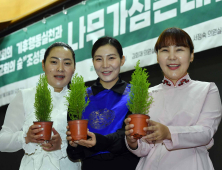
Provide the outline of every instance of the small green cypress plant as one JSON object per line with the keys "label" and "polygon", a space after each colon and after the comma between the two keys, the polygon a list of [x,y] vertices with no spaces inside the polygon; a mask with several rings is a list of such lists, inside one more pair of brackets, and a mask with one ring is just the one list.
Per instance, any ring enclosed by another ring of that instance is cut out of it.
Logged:
{"label": "small green cypress plant", "polygon": [[132,78],[130,82],[131,86],[131,90],[129,94],[129,99],[128,97],[127,105],[130,111],[134,114],[148,114],[150,106],[153,101],[153,100],[152,96],[150,96],[148,91],[150,84],[148,80],[149,74],[148,76],[148,72],[146,72],[146,69],[142,69],[140,66],[139,68],[140,60],[138,60],[135,67],[135,71],[133,73],[131,77]]}
{"label": "small green cypress plant", "polygon": [[82,113],[88,105],[89,104],[89,100],[88,98],[86,102],[85,99],[87,95],[86,91],[87,87],[86,87],[82,76],[78,76],[78,73],[76,73],[71,82],[70,89],[67,96],[65,97],[68,103],[68,111],[70,119],[73,120],[81,119],[82,117]]}
{"label": "small green cypress plant", "polygon": [[40,75],[39,81],[37,87],[36,86],[35,101],[34,105],[35,111],[35,116],[38,122],[39,121],[51,121],[51,114],[53,106],[52,103],[51,91],[50,90],[48,87],[48,84],[46,75]]}

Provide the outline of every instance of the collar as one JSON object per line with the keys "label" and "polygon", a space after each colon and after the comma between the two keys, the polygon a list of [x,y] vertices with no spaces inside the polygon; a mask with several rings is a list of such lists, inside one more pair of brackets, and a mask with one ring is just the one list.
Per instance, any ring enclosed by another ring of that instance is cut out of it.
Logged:
{"label": "collar", "polygon": [[190,83],[191,81],[191,80],[188,74],[187,74],[178,80],[177,81],[175,85],[170,79],[169,79],[164,76],[164,78],[162,82],[163,86],[166,87],[175,87],[173,88],[180,87],[184,87],[185,85]]}
{"label": "collar", "polygon": [[66,93],[68,89],[68,87],[66,86],[63,87],[62,91],[58,92],[54,92],[54,88],[50,85],[48,83],[48,87],[51,91],[51,94],[59,95],[60,94]]}
{"label": "collar", "polygon": [[[121,79],[120,75],[119,78],[115,85],[109,90],[111,90],[117,93],[122,94],[124,93],[122,92],[124,92],[127,85],[127,83]],[[91,86],[93,94],[94,95],[95,95],[104,90],[108,90],[104,88],[100,82],[100,78],[97,78],[96,82]]]}

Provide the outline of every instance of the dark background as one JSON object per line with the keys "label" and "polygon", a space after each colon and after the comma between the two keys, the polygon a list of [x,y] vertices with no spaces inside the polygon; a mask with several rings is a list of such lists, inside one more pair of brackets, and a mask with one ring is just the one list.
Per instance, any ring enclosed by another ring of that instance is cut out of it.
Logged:
{"label": "dark background", "polygon": [[[195,54],[194,62],[190,65],[189,72],[191,79],[196,80],[211,82],[215,82],[221,94],[222,94],[222,47],[218,47],[212,49],[200,52]],[[68,0],[64,3],[56,6],[27,18],[21,22],[14,25],[0,32],[0,38],[5,36],[15,31],[33,23],[40,20],[44,17],[47,17],[55,13],[60,11],[64,8],[66,8],[81,2],[81,0],[77,0],[73,1],[72,0]],[[18,170],[20,165],[21,160],[24,153],[22,149],[20,151],[12,153],[8,153],[0,152],[0,170]],[[222,168],[221,157],[222,159],[222,126],[220,125],[216,134],[214,137],[215,143],[213,147],[209,150],[209,154],[214,166],[215,170],[221,170]],[[160,68],[158,64],[145,67],[148,71],[150,76],[149,77],[149,81],[152,87],[162,82],[163,76]],[[0,130],[4,120],[5,115],[8,105],[0,107]],[[128,82],[131,80],[131,75],[133,71],[129,71],[121,74],[122,79]],[[87,87],[88,86],[92,85],[95,81],[86,82]],[[1,144],[1,138],[0,141]]]}

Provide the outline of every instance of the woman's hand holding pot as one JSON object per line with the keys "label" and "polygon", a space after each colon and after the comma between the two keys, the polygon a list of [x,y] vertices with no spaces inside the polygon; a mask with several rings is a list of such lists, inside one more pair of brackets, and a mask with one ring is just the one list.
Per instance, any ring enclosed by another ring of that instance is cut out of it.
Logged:
{"label": "woman's hand holding pot", "polygon": [[[148,142],[150,142],[158,140],[164,140],[166,139],[171,140],[171,134],[168,127],[158,122],[153,121],[152,120],[148,120],[147,119],[149,126],[144,128],[145,132],[146,130],[148,135],[143,138]],[[153,133],[150,133],[151,132]]]}
{"label": "woman's hand holding pot", "polygon": [[45,151],[49,151],[60,150],[61,148],[62,140],[60,134],[53,128],[52,127],[53,134],[54,134],[51,139],[48,143],[44,143],[42,144],[43,148]]}
{"label": "woman's hand holding pot", "polygon": [[133,133],[133,129],[131,129],[135,126],[132,124],[130,124],[131,118],[126,118],[124,121],[126,125],[125,128],[125,133],[127,141],[128,144],[131,149],[136,149],[138,146],[137,139],[133,139],[135,138],[131,135]]}
{"label": "woman's hand holding pot", "polygon": [[38,138],[42,137],[41,135],[37,135],[35,134],[43,130],[43,128],[41,128],[41,125],[31,125],[29,128],[28,133],[27,131],[27,136],[25,138],[26,145],[27,144],[31,142],[34,143],[42,143],[45,141],[41,140],[38,140]]}
{"label": "woman's hand holding pot", "polygon": [[66,133],[67,137],[66,138],[69,142],[69,144],[73,147],[77,147],[78,145],[78,144],[72,141],[71,132],[69,130],[69,126],[65,127],[67,128],[67,132]]}
{"label": "woman's hand holding pot", "polygon": [[87,135],[91,137],[90,139],[86,140],[80,139],[82,140],[76,141],[72,141],[71,132],[69,130],[69,126],[67,126],[67,130],[66,135],[67,135],[66,139],[68,140],[70,145],[73,147],[78,147],[76,146],[81,145],[87,147],[87,148],[95,146],[96,142],[96,137],[94,133],[87,131]]}
{"label": "woman's hand holding pot", "polygon": [[86,140],[81,139],[81,140],[77,141],[73,141],[76,143],[80,145],[84,146],[88,148],[92,147],[96,145],[96,137],[94,133],[87,131],[87,135],[91,137],[92,138],[90,138]]}

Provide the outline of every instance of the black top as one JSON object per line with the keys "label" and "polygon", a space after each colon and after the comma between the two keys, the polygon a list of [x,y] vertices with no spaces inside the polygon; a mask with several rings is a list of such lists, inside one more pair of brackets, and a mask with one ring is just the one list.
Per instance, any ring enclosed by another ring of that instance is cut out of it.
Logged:
{"label": "black top", "polygon": [[[109,170],[113,169],[117,170],[121,170],[125,169],[130,170],[135,170],[139,160],[139,158],[127,150],[125,142],[125,123],[123,123],[122,128],[118,130],[114,133],[109,134],[104,136],[100,134],[96,133],[95,132],[96,138],[96,145],[90,148],[87,148],[83,146],[78,145],[76,148],[68,144],[67,153],[69,158],[74,161],[75,160],[81,159],[82,163],[82,170],[105,170],[103,169]],[[122,95],[127,85],[127,83],[120,78],[117,82],[110,90],[111,90]],[[93,94],[94,96],[105,89],[99,81],[99,77],[96,82],[91,86]],[[97,155],[92,155],[100,151],[108,151],[111,153],[105,153]],[[131,113],[129,110],[125,118]],[[68,115],[68,120],[70,120],[69,116]]]}
{"label": "black top", "polygon": [[[128,84],[119,77],[118,81],[116,83],[110,90],[111,90],[117,93],[122,94],[123,94],[124,91],[127,85]],[[100,80],[101,79],[97,78],[96,82],[91,86],[92,90],[94,96],[100,92],[104,90],[105,90],[105,89],[100,82]]]}

